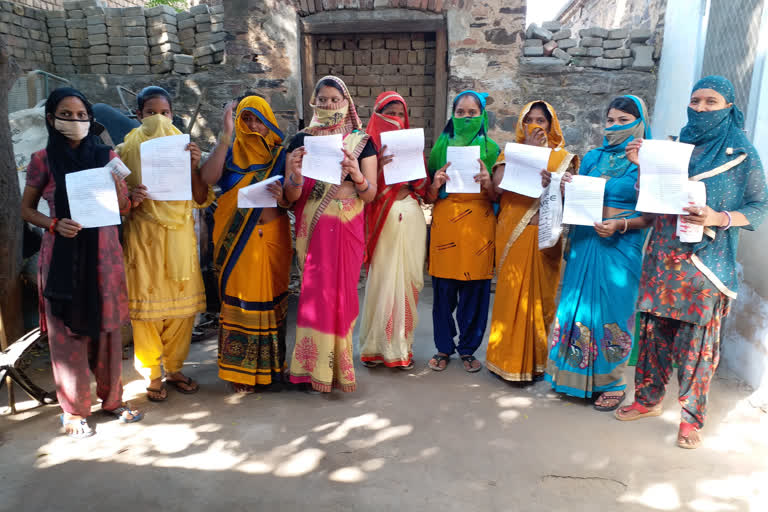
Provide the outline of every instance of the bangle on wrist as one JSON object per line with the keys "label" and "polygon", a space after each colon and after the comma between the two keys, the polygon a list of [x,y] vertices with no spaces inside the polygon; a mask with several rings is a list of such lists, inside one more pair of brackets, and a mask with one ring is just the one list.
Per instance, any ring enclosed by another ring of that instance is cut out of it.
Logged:
{"label": "bangle on wrist", "polygon": [[723,211],[722,214],[723,212],[726,216],[728,220],[727,219],[727,224],[724,226],[721,225],[721,228],[722,226],[724,230],[728,230],[732,225],[732,218],[731,214],[727,211]]}
{"label": "bangle on wrist", "polygon": [[627,232],[628,228],[628,220],[625,216],[625,218],[623,218],[624,222],[624,225],[623,230],[620,231],[621,234],[625,234]]}
{"label": "bangle on wrist", "polygon": [[48,231],[53,234],[55,234],[55,228],[57,224],[59,219],[57,218],[52,218],[52,221],[48,228]]}
{"label": "bangle on wrist", "polygon": [[294,179],[293,176],[292,172],[288,177],[288,179],[291,185],[295,187],[299,187],[303,186],[303,180],[304,182],[303,178],[302,181],[297,183]]}
{"label": "bangle on wrist", "polygon": [[359,185],[356,181],[355,183],[355,187],[357,191],[358,194],[361,194],[367,192],[370,187],[370,183],[365,177],[361,183],[365,183],[367,184],[365,188],[366,189],[361,190],[357,189],[358,184]]}

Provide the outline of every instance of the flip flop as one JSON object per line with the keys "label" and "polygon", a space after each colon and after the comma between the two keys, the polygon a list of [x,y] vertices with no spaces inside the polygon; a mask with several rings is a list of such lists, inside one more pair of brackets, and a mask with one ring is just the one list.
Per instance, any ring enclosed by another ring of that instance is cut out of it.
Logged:
{"label": "flip flop", "polygon": [[468,369],[465,365],[464,370],[470,373],[474,373],[479,372],[482,368],[482,363],[480,366],[476,367],[472,367],[472,363],[477,360],[474,356],[471,355],[467,356],[461,356],[462,363],[469,363],[470,365]]}
{"label": "flip flop", "polygon": [[66,430],[67,425],[71,424],[79,427],[80,432],[67,432],[66,435],[71,438],[76,439],[84,439],[93,436],[96,432],[88,425],[86,418],[74,419],[65,419],[65,414],[61,414],[59,417],[62,426]]}
{"label": "flip flop", "polygon": [[604,398],[605,393],[602,393],[598,399],[598,400],[602,399],[606,401],[615,401],[616,403],[612,406],[605,406],[597,404],[592,405],[594,409],[602,412],[608,412],[616,410],[624,401],[626,398],[626,393],[623,391],[621,396],[607,396]]}
{"label": "flip flop", "polygon": [[[679,428],[677,439],[677,444],[680,448],[689,449],[695,449],[699,447],[702,441],[697,427],[691,423],[681,422]],[[691,436],[695,433],[695,439]]]}
{"label": "flip flop", "polygon": [[[447,367],[450,362],[450,356],[447,356],[439,354],[434,354],[428,363],[429,368],[435,371],[444,371]],[[443,361],[447,362],[445,367],[440,367],[440,363]],[[430,363],[433,360],[435,360],[435,364]]]}
{"label": "flip flop", "polygon": [[[165,383],[175,388],[179,392],[183,394],[193,394],[199,391],[199,385],[189,377],[185,377],[185,379],[181,379],[173,380],[166,379]],[[180,384],[184,384],[191,387],[194,385],[193,389],[188,389],[182,388]]]}
{"label": "flip flop", "polygon": [[[147,400],[154,402],[163,402],[167,400],[168,396],[166,387],[162,383],[159,389],[155,388],[149,388],[151,387],[146,388],[147,394]],[[149,393],[155,393],[162,396],[161,398],[157,398],[150,395]],[[162,395],[165,390],[165,396]]]}
{"label": "flip flop", "polygon": [[[115,417],[122,423],[130,423],[137,422],[143,419],[143,413],[136,411],[136,413],[131,409],[129,404],[126,402],[114,409],[101,409],[105,413],[111,415]],[[133,416],[130,419],[125,417],[126,412]]]}
{"label": "flip flop", "polygon": [[[632,421],[646,417],[660,416],[663,411],[660,404],[650,408],[645,407],[634,401],[630,406],[620,408],[616,410],[614,414],[616,418],[621,421]],[[633,410],[640,413],[634,416],[628,416],[625,414]]]}

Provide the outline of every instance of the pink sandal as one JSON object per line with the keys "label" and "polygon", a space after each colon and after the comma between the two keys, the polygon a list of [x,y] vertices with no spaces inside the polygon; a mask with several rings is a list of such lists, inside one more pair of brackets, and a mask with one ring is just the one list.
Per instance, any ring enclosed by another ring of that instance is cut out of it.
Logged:
{"label": "pink sandal", "polygon": [[[635,401],[631,405],[620,408],[616,410],[615,415],[616,418],[621,421],[631,421],[646,417],[660,416],[663,411],[660,404],[650,408],[647,408]],[[635,412],[638,414],[631,414]]]}

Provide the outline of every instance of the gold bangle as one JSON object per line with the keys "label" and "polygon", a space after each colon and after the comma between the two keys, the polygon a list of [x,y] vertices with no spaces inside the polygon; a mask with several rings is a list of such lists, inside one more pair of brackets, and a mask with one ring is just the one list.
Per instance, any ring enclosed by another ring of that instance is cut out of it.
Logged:
{"label": "gold bangle", "polygon": [[624,223],[624,227],[622,231],[620,231],[621,234],[625,234],[627,232],[628,228],[628,221],[626,217],[624,219],[623,217]]}

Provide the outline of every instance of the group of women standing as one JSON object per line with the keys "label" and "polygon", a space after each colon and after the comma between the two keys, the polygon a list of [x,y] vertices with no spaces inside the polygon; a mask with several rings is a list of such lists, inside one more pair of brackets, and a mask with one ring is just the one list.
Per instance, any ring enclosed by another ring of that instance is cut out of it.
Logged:
{"label": "group of women standing", "polygon": [[[313,393],[356,389],[352,334],[359,312],[357,285],[363,263],[368,271],[360,334],[360,359],[365,366],[413,368],[413,345],[428,233],[419,201],[434,203],[428,248],[434,298],[433,317],[436,352],[427,365],[442,372],[457,351],[467,373],[483,368],[474,355],[485,335],[493,274],[498,273],[486,367],[504,380],[525,382],[545,378],[557,392],[594,400],[597,410],[614,411],[621,421],[657,415],[673,363],[677,363],[683,412],[677,444],[688,449],[699,445],[710,379],[718,363],[720,323],[738,286],[735,265],[738,226],[753,230],[764,217],[768,194],[759,158],[742,132],[743,118],[733,102],[733,86],[723,77],[707,77],[695,86],[681,140],[695,145],[689,176],[707,183],[707,205],[690,205],[685,221],[708,226],[701,244],[683,244],[674,234],[676,216],[641,214],[635,210],[640,172],[636,155],[643,139],[651,138],[644,101],[631,95],[614,98],[606,112],[603,144],[580,158],[564,149],[566,143],[554,107],[541,99],[525,105],[518,120],[515,142],[549,147],[552,151],[541,181],[546,188],[557,173],[563,186],[576,173],[606,180],[603,221],[592,226],[575,226],[551,248],[538,250],[539,200],[500,189],[506,165],[498,144],[490,138],[485,94],[467,90],[454,99],[451,118],[430,152],[424,179],[391,185],[384,183],[383,168],[393,158],[381,139],[382,132],[410,128],[406,100],[395,92],[380,93],[365,131],[345,83],[331,76],[320,79],[312,96],[313,120],[287,142],[267,101],[251,94],[226,108],[218,145],[201,167],[199,149],[191,143],[193,201],[151,201],[141,183],[139,145],[147,139],[179,133],[171,123],[171,99],[161,88],[147,88],[140,94],[137,112],[142,123],[117,150],[132,172],[128,185],[115,178],[125,220],[123,256],[116,227],[83,229],[68,219],[65,174],[102,165],[115,156],[94,141],[90,105],[76,90],[55,90],[47,104],[49,143],[30,163],[22,213],[26,220],[49,230],[44,240],[40,271],[41,297],[65,428],[75,437],[93,434],[85,419],[90,412],[87,369],[94,371],[103,409],[126,421],[140,420],[142,414],[121,401],[119,327],[129,313],[133,324],[138,368],[147,379],[149,400],[166,400],[166,383],[183,393],[194,393],[199,386],[180,370],[189,349],[193,317],[205,304],[190,212],[213,202],[213,184],[220,188],[213,235],[221,301],[218,375],[244,394],[286,378]],[[341,185],[324,183],[301,175],[306,137],[342,134]],[[477,194],[447,194],[449,146],[479,146]],[[296,343],[288,365],[285,342],[288,283],[294,249],[286,210],[295,212],[295,251],[302,279],[296,324]],[[238,190],[277,175],[282,178],[268,185],[278,207],[257,209],[237,208]],[[635,310],[641,310],[640,346],[633,405],[619,408],[625,397],[624,371],[631,349]],[[41,194],[51,205],[51,218],[35,211]],[[648,226],[654,226],[643,257]]]}

